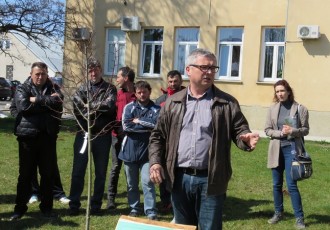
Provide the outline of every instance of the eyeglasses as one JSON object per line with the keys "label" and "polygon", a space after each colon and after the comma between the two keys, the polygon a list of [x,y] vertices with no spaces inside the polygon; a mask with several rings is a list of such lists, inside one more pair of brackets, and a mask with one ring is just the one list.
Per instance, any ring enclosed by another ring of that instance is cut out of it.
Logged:
{"label": "eyeglasses", "polygon": [[204,73],[208,73],[210,71],[212,73],[217,73],[219,71],[219,67],[217,66],[200,65],[198,65],[190,64],[192,65],[189,65],[197,68]]}

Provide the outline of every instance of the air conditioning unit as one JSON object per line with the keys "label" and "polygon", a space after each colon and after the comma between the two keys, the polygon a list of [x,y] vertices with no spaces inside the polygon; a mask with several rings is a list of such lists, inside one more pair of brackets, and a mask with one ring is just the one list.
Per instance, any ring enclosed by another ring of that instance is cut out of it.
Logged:
{"label": "air conditioning unit", "polygon": [[317,25],[298,25],[297,32],[297,37],[303,39],[318,39],[320,37],[319,26]]}
{"label": "air conditioning unit", "polygon": [[89,40],[90,38],[90,33],[88,29],[89,28],[74,28],[72,32],[72,34],[73,40],[80,41]]}
{"label": "air conditioning unit", "polygon": [[136,16],[123,16],[121,19],[121,30],[123,31],[127,31],[136,32],[141,30],[141,27],[139,22],[139,18]]}

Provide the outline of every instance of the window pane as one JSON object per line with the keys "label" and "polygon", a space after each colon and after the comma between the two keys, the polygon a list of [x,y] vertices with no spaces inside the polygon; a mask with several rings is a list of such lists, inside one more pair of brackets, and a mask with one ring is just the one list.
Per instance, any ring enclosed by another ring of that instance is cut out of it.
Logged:
{"label": "window pane", "polygon": [[283,76],[283,64],[284,50],[284,46],[280,46],[278,49],[278,56],[277,71],[277,75],[276,77],[278,78],[282,78]]}
{"label": "window pane", "polygon": [[196,49],[197,49],[197,45],[190,45],[189,49],[189,53]]}
{"label": "window pane", "polygon": [[185,54],[186,46],[184,45],[179,45],[178,50],[178,54],[177,61],[178,59],[177,70],[182,74],[184,74],[185,70],[185,64],[186,52]]}
{"label": "window pane", "polygon": [[163,29],[145,29],[144,32],[144,41],[163,41]]}
{"label": "window pane", "polygon": [[161,54],[162,46],[158,45],[155,46],[154,62],[154,69],[153,73],[160,74],[161,64]]}
{"label": "window pane", "polygon": [[219,50],[220,56],[219,64],[220,68],[220,76],[226,76],[227,74],[228,66],[229,50],[229,46],[225,45],[220,45],[220,52]]}
{"label": "window pane", "polygon": [[265,41],[268,42],[284,42],[285,30],[284,28],[266,28],[265,31]]}
{"label": "window pane", "polygon": [[109,54],[108,57],[108,62],[106,66],[108,67],[107,72],[114,72],[115,60],[115,56],[116,52],[115,49],[115,45],[113,44],[109,44],[108,53]]}
{"label": "window pane", "polygon": [[273,55],[274,47],[272,46],[267,46],[266,49],[265,55],[264,72],[264,78],[271,78],[272,76],[273,60]]}
{"label": "window pane", "polygon": [[197,42],[199,37],[199,29],[197,28],[181,28],[177,30],[177,41],[184,41]]}
{"label": "window pane", "polygon": [[232,56],[231,69],[231,76],[239,76],[240,54],[240,48],[242,47],[238,46],[233,46]]}
{"label": "window pane", "polygon": [[125,42],[125,38],[126,34],[125,32],[119,29],[109,29],[107,30],[108,34],[108,41],[112,42],[116,42],[121,41]]}
{"label": "window pane", "polygon": [[143,73],[150,73],[151,59],[152,46],[150,45],[144,45],[143,56],[144,57],[143,64]]}
{"label": "window pane", "polygon": [[232,41],[237,42],[242,42],[242,38],[243,30],[242,28],[221,28],[220,31],[220,42]]}

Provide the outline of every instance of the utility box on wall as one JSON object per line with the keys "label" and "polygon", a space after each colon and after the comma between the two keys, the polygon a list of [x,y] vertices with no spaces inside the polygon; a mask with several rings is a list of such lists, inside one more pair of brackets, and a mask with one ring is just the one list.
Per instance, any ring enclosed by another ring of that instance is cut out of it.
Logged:
{"label": "utility box on wall", "polygon": [[303,39],[318,39],[320,37],[319,26],[317,25],[298,25],[297,32],[297,37]]}
{"label": "utility box on wall", "polygon": [[90,38],[90,33],[88,29],[89,28],[74,28],[72,32],[72,34],[73,40],[80,41],[89,40]]}
{"label": "utility box on wall", "polygon": [[123,16],[121,19],[121,30],[123,31],[132,32],[136,32],[141,30],[141,27],[139,22],[139,18],[136,16]]}

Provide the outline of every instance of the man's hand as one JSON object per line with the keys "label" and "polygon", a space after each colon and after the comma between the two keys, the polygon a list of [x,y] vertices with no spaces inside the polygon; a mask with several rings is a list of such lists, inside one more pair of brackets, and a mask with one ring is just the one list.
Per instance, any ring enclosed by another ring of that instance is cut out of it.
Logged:
{"label": "man's hand", "polygon": [[260,137],[259,138],[259,134],[255,133],[249,133],[245,134],[239,136],[241,137],[238,137],[250,147],[250,150],[254,150],[258,141]]}
{"label": "man's hand", "polygon": [[52,93],[51,96],[54,97],[59,97],[61,96],[57,93]]}
{"label": "man's hand", "polygon": [[30,97],[29,99],[31,103],[34,103],[36,99],[36,97]]}
{"label": "man's hand", "polygon": [[157,184],[160,184],[163,180],[165,178],[164,173],[163,167],[159,164],[155,164],[150,167],[150,179],[153,183]]}

